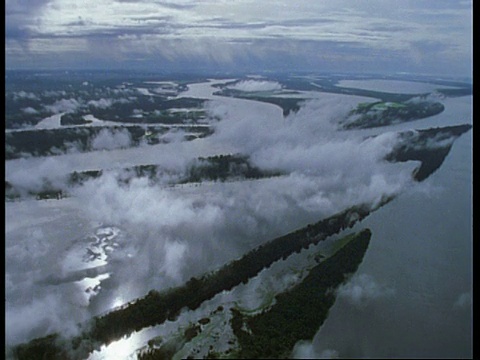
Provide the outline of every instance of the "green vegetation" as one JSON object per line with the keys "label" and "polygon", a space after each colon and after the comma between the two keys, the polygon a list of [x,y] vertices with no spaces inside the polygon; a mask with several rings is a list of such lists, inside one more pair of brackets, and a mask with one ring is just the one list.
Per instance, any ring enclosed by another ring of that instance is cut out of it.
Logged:
{"label": "green vegetation", "polygon": [[[240,347],[230,348],[224,352],[219,352],[211,345],[206,358],[285,358],[289,356],[296,342],[303,339],[311,339],[327,317],[330,308],[335,300],[335,289],[348,278],[347,275],[354,273],[361,262],[368,247],[371,235],[370,230],[366,229],[361,232],[349,235],[341,239],[342,244],[333,255],[311,269],[303,281],[292,288],[275,296],[275,304],[271,307],[256,315],[249,315],[235,308],[231,309],[233,316],[230,321],[232,329],[239,342]],[[138,355],[138,359],[165,359],[166,354],[171,357],[187,343],[197,336],[203,331],[201,326],[210,323],[209,317],[198,320],[198,324],[191,324],[183,333],[180,339],[173,339],[168,343],[156,345],[151,342],[148,349],[143,351]],[[177,346],[172,346],[173,341]]]}
{"label": "green vegetation", "polygon": [[[416,181],[423,181],[439,168],[448,154],[455,139],[472,128],[468,123],[464,125],[452,126],[446,127],[404,132],[400,134],[400,141],[396,147],[386,156],[386,160],[393,162],[401,162],[413,160],[421,161],[421,165],[414,171],[413,176]],[[436,141],[432,143],[432,138]]]}
{"label": "green vegetation", "polygon": [[12,201],[20,198],[21,196],[21,194],[9,181],[5,180],[5,200],[8,201]]}
{"label": "green vegetation", "polygon": [[[123,176],[118,181],[125,183],[136,177],[148,177],[152,183],[158,183],[166,174],[172,179],[166,185],[185,184],[206,181],[222,181],[254,179],[286,175],[280,171],[267,171],[253,166],[247,156],[239,154],[233,155],[221,155],[194,160],[189,166],[185,174],[179,174],[165,173],[159,165],[151,164],[139,165],[122,169]],[[418,181],[422,181],[439,168],[448,154],[455,138],[472,128],[470,124],[429,129],[412,132],[404,132],[399,134],[399,142],[385,158],[389,162],[398,162],[416,160],[421,161],[421,165],[413,172],[413,178]],[[104,170],[90,170],[81,172],[74,172],[66,176],[66,187],[62,189],[51,185],[48,181],[44,181],[42,189],[33,191],[28,189],[23,192],[40,199],[56,199],[67,196],[68,187],[81,185],[86,181],[102,176]],[[22,191],[6,180],[5,185],[5,200],[10,201],[22,198]]]}
{"label": "green vegetation", "polygon": [[[51,156],[65,153],[71,150],[82,152],[92,151],[92,141],[103,130],[109,131],[113,134],[120,132],[127,134],[130,138],[130,146],[138,146],[143,142],[150,145],[158,144],[165,141],[158,138],[161,135],[167,133],[170,129],[166,127],[158,126],[142,126],[132,125],[128,126],[114,126],[110,127],[96,126],[33,130],[28,130],[5,133],[5,160],[20,158],[25,154],[29,154],[33,156]],[[213,131],[211,127],[191,125],[183,127],[180,129],[190,134],[184,136],[184,140],[188,141],[211,135]]]}
{"label": "green vegetation", "polygon": [[5,200],[10,201],[21,200],[23,196],[27,195],[33,197],[37,200],[55,199],[58,200],[68,196],[65,190],[53,185],[47,180],[43,179],[41,189],[32,190],[20,189],[11,184],[9,181],[5,180]]}
{"label": "green vegetation", "polygon": [[83,125],[88,124],[92,122],[91,120],[85,120],[81,114],[73,113],[67,113],[62,115],[60,119],[60,123],[62,126],[77,125]]}
{"label": "green vegetation", "polygon": [[17,359],[40,360],[46,360],[44,359],[54,360],[69,359],[68,355],[67,350],[62,349],[60,345],[61,344],[59,334],[53,334],[44,338],[36,339],[29,342],[28,345],[21,345],[16,348],[14,352],[14,357]]}
{"label": "green vegetation", "polygon": [[[87,108],[79,110],[81,114],[90,114],[99,119],[125,123],[152,124],[194,124],[206,118],[206,113],[203,109],[205,100],[193,98],[182,98],[169,100],[158,96],[149,96],[144,95],[138,96],[129,101],[118,101],[105,108],[97,107],[91,105]],[[170,111],[173,109],[184,109],[184,111]]]}
{"label": "green vegetation", "polygon": [[189,166],[186,177],[179,183],[184,183],[199,182],[207,180],[214,181],[225,181],[229,179],[256,179],[284,175],[284,173],[277,171],[268,171],[262,170],[257,167],[251,165],[248,156],[238,154],[236,155],[222,155],[205,158],[200,157]]}
{"label": "green vegetation", "polygon": [[[7,71],[5,78],[6,85],[5,104],[5,123],[7,129],[18,129],[38,124],[42,120],[57,113],[68,112],[60,124],[65,125],[80,125],[85,123],[81,120],[84,115],[92,114],[99,119],[142,124],[193,124],[204,119],[206,115],[203,109],[205,100],[201,99],[187,98],[171,99],[187,89],[187,84],[205,81],[205,78],[192,75],[178,74],[174,81],[160,74],[110,71],[106,72],[71,71],[67,72],[52,71],[41,73],[26,71]],[[189,111],[175,112],[169,110],[182,109]],[[155,81],[168,81],[163,84],[155,83]]]}
{"label": "green vegetation", "polygon": [[[273,75],[269,77],[281,83],[287,88],[302,91],[317,91],[340,94],[362,96],[378,99],[383,102],[405,102],[416,96],[424,96],[429,94],[410,94],[392,93],[362,89],[341,87],[337,86],[339,81],[356,79],[360,80],[371,79],[378,79],[377,75],[364,75],[357,77],[351,74],[344,75],[340,74],[307,75],[303,74],[297,76]],[[423,78],[417,75],[411,77],[407,76],[396,76],[386,77],[382,76],[382,78],[390,80],[402,80],[416,82],[425,82],[439,85],[436,91],[448,97],[472,95],[473,88],[470,83],[455,81],[450,81],[434,79],[427,77]],[[445,86],[458,87],[458,89],[441,89]]]}
{"label": "green vegetation", "polygon": [[271,308],[253,316],[246,316],[237,310],[232,309],[233,315],[231,322],[232,328],[238,339],[241,348],[235,357],[248,359],[265,358],[289,358],[295,344],[300,340],[311,340],[327,317],[330,308],[335,302],[335,289],[347,279],[346,275],[355,272],[362,261],[369,244],[371,233],[368,228],[358,233],[350,235],[346,240],[346,244],[333,255],[314,267],[301,283],[283,293],[277,295],[275,304]]}
{"label": "green vegetation", "polygon": [[[266,171],[252,165],[248,157],[240,154],[218,155],[204,158],[200,157],[192,162],[184,175],[177,174],[176,180],[172,180],[169,185],[193,183],[205,181],[221,181],[234,180],[257,179],[284,175],[284,173],[275,171]],[[131,177],[122,177],[127,184],[132,177],[147,177],[154,183],[158,182],[160,176],[165,174],[160,165],[150,164],[132,166],[131,167],[123,168],[122,173],[130,174]],[[97,178],[103,175],[103,170],[91,170],[80,172],[73,172],[68,177],[68,182],[70,186],[80,185],[88,180]]]}
{"label": "green vegetation", "polygon": [[[444,109],[443,104],[424,100],[425,101],[408,101],[400,103],[396,102],[384,102],[360,103],[357,108],[351,111],[348,118],[342,124],[344,129],[370,128],[390,125],[401,122],[406,122],[420,119],[432,116],[441,113]],[[355,120],[349,120],[354,116]]]}
{"label": "green vegetation", "polygon": [[471,85],[466,87],[462,87],[458,89],[439,89],[438,92],[446,96],[451,97],[455,97],[472,95],[473,93],[473,88]]}
{"label": "green vegetation", "polygon": [[[193,161],[188,167],[185,174],[178,174],[167,172],[159,165],[152,164],[138,165],[121,169],[121,175],[117,181],[122,184],[128,184],[132,179],[142,177],[147,177],[152,184],[162,183],[164,174],[169,176],[170,180],[166,185],[172,185],[192,183],[199,183],[205,181],[236,181],[250,179],[259,179],[285,175],[285,173],[278,171],[269,171],[263,170],[251,164],[248,156],[237,154],[233,155],[219,155],[205,158],[201,157]],[[35,196],[37,200],[48,199],[60,199],[67,196],[68,188],[82,185],[87,181],[99,178],[104,174],[104,170],[88,170],[84,171],[75,171],[65,176],[64,187],[53,186],[49,181],[44,180],[41,189],[33,190],[25,190],[24,192],[31,196]],[[21,199],[22,191],[8,181],[5,181],[5,199],[9,201]]]}
{"label": "green vegetation", "polygon": [[[95,348],[96,344],[107,344],[142,328],[160,324],[167,320],[174,320],[185,307],[191,310],[197,309],[203,302],[210,299],[221,291],[227,291],[242,283],[247,283],[250,278],[257,275],[262,269],[269,267],[272,263],[281,259],[285,259],[294,252],[299,252],[304,248],[308,248],[311,244],[315,244],[363,219],[373,210],[368,206],[356,206],[294,232],[267,242],[244,255],[239,259],[225,265],[216,271],[207,274],[199,278],[192,278],[182,286],[170,289],[162,293],[152,290],[146,296],[128,304],[120,309],[111,312],[105,315],[93,318],[89,323],[85,324],[84,330],[82,334],[72,339],[63,339],[68,345],[78,358],[84,357]],[[55,347],[51,337],[45,337],[20,346],[15,349],[15,354],[18,359],[31,359],[32,351],[37,351],[38,347],[32,348],[30,344],[41,344],[48,348]],[[56,354],[62,354],[62,347],[58,347]],[[387,197],[378,207],[392,199]]]}

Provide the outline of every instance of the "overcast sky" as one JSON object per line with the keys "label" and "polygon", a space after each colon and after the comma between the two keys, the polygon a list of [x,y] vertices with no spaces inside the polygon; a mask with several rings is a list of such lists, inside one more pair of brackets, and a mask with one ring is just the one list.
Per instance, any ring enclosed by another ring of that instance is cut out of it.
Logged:
{"label": "overcast sky", "polygon": [[297,70],[371,72],[408,72],[469,77],[472,70],[472,0],[361,0],[296,0],[103,0],[6,0],[6,69],[23,68],[116,68],[162,70],[212,69],[239,70]]}

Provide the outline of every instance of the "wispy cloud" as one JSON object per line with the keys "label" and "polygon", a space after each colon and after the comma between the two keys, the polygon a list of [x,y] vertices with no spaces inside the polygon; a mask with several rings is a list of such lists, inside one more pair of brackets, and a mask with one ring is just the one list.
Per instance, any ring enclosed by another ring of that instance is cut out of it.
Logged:
{"label": "wispy cloud", "polygon": [[395,290],[391,288],[383,286],[377,283],[374,278],[366,274],[360,274],[354,276],[349,282],[341,286],[337,291],[338,296],[345,299],[355,306],[361,308],[367,306],[371,302],[382,298],[394,296]]}

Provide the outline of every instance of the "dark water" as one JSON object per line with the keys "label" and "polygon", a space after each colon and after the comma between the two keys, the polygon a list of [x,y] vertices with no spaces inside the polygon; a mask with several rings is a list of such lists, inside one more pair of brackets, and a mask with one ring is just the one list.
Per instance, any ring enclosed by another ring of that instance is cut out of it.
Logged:
{"label": "dark water", "polygon": [[[464,358],[472,356],[472,256],[472,225],[472,130],[458,138],[441,168],[423,183],[407,191],[380,210],[370,215],[359,227],[370,227],[373,233],[370,246],[353,282],[359,286],[350,288],[350,296],[339,296],[327,320],[314,339],[312,348],[307,348],[312,356],[367,357],[409,357]],[[449,123],[453,125],[460,122],[461,116],[453,118],[441,117],[431,121],[432,125]],[[458,99],[464,114],[469,111],[463,99]],[[472,123],[464,118],[463,123]]]}

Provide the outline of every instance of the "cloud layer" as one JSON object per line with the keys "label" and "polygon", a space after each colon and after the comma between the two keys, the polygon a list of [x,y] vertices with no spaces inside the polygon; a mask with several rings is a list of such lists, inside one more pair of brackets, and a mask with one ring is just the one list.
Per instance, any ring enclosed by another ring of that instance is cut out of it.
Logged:
{"label": "cloud layer", "polygon": [[[410,187],[412,164],[388,163],[382,160],[398,139],[395,133],[387,132],[375,137],[365,138],[363,133],[337,131],[335,122],[343,117],[361,98],[322,94],[318,99],[307,102],[298,112],[283,119],[280,109],[270,104],[227,98],[210,102],[208,111],[222,119],[215,124],[215,133],[210,137],[186,143],[172,143],[155,147],[121,150],[117,147],[127,146],[130,140],[121,132],[102,131],[95,140],[96,149],[118,149],[107,152],[99,151],[92,154],[72,154],[44,159],[22,159],[11,164],[8,178],[31,188],[43,184],[45,178],[68,172],[72,166],[84,167],[93,164],[112,169],[99,178],[73,190],[74,197],[62,200],[58,208],[50,202],[9,204],[9,209],[14,209],[6,220],[9,225],[7,257],[12,274],[7,277],[8,292],[24,299],[22,304],[10,303],[7,312],[10,330],[9,343],[35,335],[25,330],[41,324],[36,333],[64,327],[70,330],[74,322],[145,294],[150,289],[163,289],[182,283],[191,277],[216,268],[261,243],[358,203],[376,203],[385,195],[396,194]],[[103,290],[86,309],[71,299],[67,302],[58,301],[61,295],[38,294],[35,299],[25,299],[34,281],[43,281],[44,271],[55,272],[70,251],[65,245],[74,239],[80,244],[99,223],[118,226],[128,239],[121,251],[113,252],[110,264],[111,277],[102,283]],[[229,152],[240,152],[249,156],[253,164],[263,169],[283,170],[288,176],[252,181],[167,187],[162,183],[153,187],[146,178],[136,179],[125,185],[116,180],[122,175],[118,164],[142,164],[155,163],[178,172],[185,171],[192,158],[206,154],[224,154]],[[358,308],[392,296],[394,290],[383,286],[373,277],[362,275],[354,278],[339,291],[339,295]],[[51,304],[59,310],[52,314],[25,317],[17,316],[24,309],[39,308]],[[303,350],[306,355],[336,356],[337,352],[330,347],[320,354],[307,346]],[[449,305],[461,308],[468,306],[468,295],[463,295]],[[64,320],[73,307],[79,316],[71,322]],[[17,267],[29,263],[32,272],[25,274]],[[25,225],[22,219],[37,219],[38,223]],[[21,230],[24,225],[30,230],[28,237]]]}
{"label": "cloud layer", "polygon": [[281,84],[277,82],[270,81],[248,80],[244,80],[229,86],[228,88],[245,92],[268,91],[282,90]]}
{"label": "cloud layer", "polygon": [[[7,67],[43,66],[90,67],[154,67],[158,59],[170,67],[192,65],[214,68],[225,64],[232,68],[249,67],[294,69],[367,70],[447,72],[452,75],[470,76],[472,67],[472,1],[400,2],[392,12],[392,5],[383,1],[371,0],[360,3],[351,0],[315,2],[307,1],[290,2],[266,1],[259,3],[247,0],[229,1],[176,2],[142,1],[137,2],[105,0],[99,2],[51,1],[36,1],[33,6],[27,6],[18,0],[6,2],[6,45]],[[54,56],[62,52],[62,57]]]}

